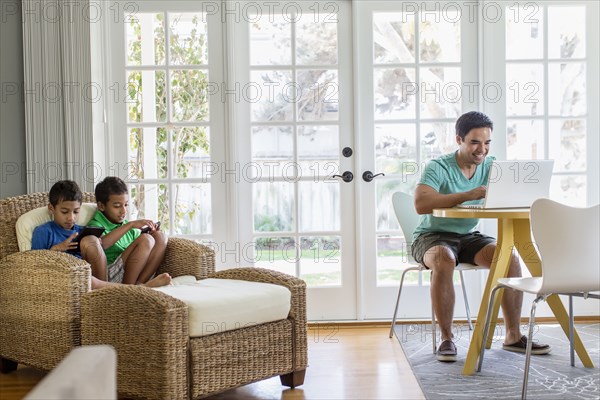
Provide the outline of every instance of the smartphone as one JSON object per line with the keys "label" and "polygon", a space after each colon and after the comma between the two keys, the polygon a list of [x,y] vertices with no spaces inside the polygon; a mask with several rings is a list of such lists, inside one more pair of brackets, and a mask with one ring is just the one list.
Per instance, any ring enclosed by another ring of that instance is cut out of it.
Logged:
{"label": "smartphone", "polygon": [[[150,232],[150,227],[148,226],[141,229],[141,233],[146,233]],[[158,230],[161,224],[161,222],[159,221],[155,223],[156,230]]]}

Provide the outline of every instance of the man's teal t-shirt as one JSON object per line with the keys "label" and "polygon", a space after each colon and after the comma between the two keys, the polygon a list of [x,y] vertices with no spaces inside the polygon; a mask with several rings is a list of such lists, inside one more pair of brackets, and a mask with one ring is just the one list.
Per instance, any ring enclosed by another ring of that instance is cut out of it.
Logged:
{"label": "man's teal t-shirt", "polygon": [[[441,194],[449,194],[469,191],[475,188],[483,185],[487,185],[488,176],[490,169],[491,162],[496,158],[492,156],[487,156],[482,164],[478,165],[472,179],[467,179],[462,173],[456,161],[456,153],[451,153],[433,160],[428,163],[420,179],[419,184],[424,184],[431,187]],[[479,219],[447,218],[435,217],[431,214],[420,215],[420,221],[413,235],[413,240],[423,233],[434,232],[452,232],[462,234],[468,233],[472,231],[478,223]],[[467,202],[475,204],[482,200]]]}
{"label": "man's teal t-shirt", "polygon": [[[111,265],[121,254],[140,234],[140,230],[136,229],[131,229],[120,238],[114,245],[109,248],[104,250],[107,260],[107,264]],[[109,233],[113,230],[127,223],[127,220],[120,224],[116,224],[109,221],[103,213],[99,210],[97,210],[92,218],[88,223],[89,226],[97,226],[104,227],[105,231],[103,236]]]}

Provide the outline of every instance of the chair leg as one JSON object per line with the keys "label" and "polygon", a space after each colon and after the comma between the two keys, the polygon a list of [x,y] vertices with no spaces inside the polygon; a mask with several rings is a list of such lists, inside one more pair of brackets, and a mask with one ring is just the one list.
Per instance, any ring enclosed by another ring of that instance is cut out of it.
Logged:
{"label": "chair leg", "polygon": [[532,303],[528,331],[528,337],[526,351],[526,355],[524,371],[524,375],[521,398],[526,400],[526,394],[527,390],[530,361],[532,349],[533,331],[534,329],[535,315],[537,303],[541,300],[546,298],[543,296],[538,296]]}
{"label": "chair leg", "polygon": [[17,369],[18,365],[18,363],[12,360],[4,358],[5,357],[0,357],[0,372],[4,374],[6,374],[11,372]]}
{"label": "chair leg", "polygon": [[389,334],[389,338],[392,338],[394,333],[394,328],[397,317],[397,312],[399,307],[399,303],[403,286],[404,279],[407,272],[411,271],[418,270],[417,268],[408,268],[406,269],[405,269],[401,276],[398,293],[396,303],[392,320]]}
{"label": "chair leg", "polygon": [[299,370],[286,374],[280,376],[280,380],[282,385],[287,387],[294,388],[298,386],[301,386],[304,382],[306,370],[305,369]]}
{"label": "chair leg", "polygon": [[464,301],[469,329],[469,330],[473,331],[473,328],[470,311],[467,295],[466,288],[464,282],[463,271],[459,271],[460,280],[463,294],[464,298]]}
{"label": "chair leg", "polygon": [[501,285],[497,285],[499,286],[494,287],[491,293],[490,300],[486,314],[486,318],[485,322],[482,342],[478,365],[476,371],[480,372],[482,367],[483,361],[489,330],[494,301],[495,300],[496,292],[501,289],[505,287]]}
{"label": "chair leg", "polygon": [[436,354],[436,344],[437,340],[436,335],[436,321],[434,309],[433,305],[433,301],[431,305],[431,310],[432,322],[431,320],[432,326],[432,340],[433,354]]}
{"label": "chair leg", "polygon": [[574,366],[574,359],[575,361],[574,352],[574,325],[573,302],[573,296],[569,294],[569,330],[570,352],[570,360],[571,366]]}

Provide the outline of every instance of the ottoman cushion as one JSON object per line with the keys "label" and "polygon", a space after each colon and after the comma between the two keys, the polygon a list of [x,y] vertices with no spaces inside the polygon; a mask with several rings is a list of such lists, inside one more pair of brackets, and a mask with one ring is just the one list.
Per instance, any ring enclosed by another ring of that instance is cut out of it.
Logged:
{"label": "ottoman cushion", "polygon": [[286,287],[272,284],[226,279],[205,279],[196,281],[194,277],[178,277],[173,279],[173,285],[160,287],[154,289],[181,300],[188,305],[189,325],[189,337],[198,337],[251,326],[284,319],[288,316],[291,305],[291,293]]}

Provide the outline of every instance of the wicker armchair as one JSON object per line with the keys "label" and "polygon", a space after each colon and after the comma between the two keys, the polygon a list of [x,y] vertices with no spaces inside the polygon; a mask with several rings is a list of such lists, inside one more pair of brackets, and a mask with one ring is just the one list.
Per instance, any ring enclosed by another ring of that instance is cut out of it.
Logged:
{"label": "wicker armchair", "polygon": [[[73,347],[85,344],[110,344],[117,350],[118,360],[117,380],[119,396],[152,399],[196,399],[280,374],[282,385],[293,387],[302,385],[307,364],[306,289],[303,280],[273,271],[256,268],[240,268],[215,272],[214,252],[206,246],[181,238],[170,238],[163,264],[159,268],[159,272],[169,272],[172,276],[193,275],[198,279],[212,278],[245,280],[283,285],[291,291],[291,309],[287,319],[191,339],[188,334],[188,311],[185,303],[165,294],[144,287],[130,285],[90,291],[90,265],[72,256],[57,252],[43,250],[18,252],[14,223],[24,212],[47,205],[47,193],[38,193],[0,200],[0,369],[5,373],[14,370],[19,363],[46,370],[52,369]],[[94,201],[92,193],[84,193],[84,201]]]}

